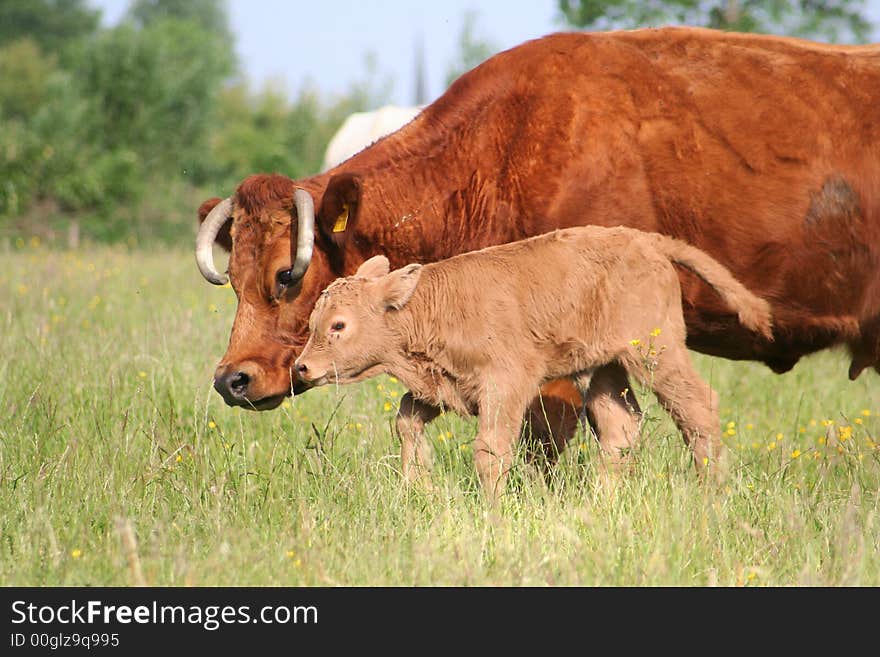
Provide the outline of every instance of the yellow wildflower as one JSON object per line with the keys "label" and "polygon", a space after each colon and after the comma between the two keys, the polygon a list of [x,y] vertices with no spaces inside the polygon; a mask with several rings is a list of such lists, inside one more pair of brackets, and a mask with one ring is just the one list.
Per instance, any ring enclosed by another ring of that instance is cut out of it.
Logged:
{"label": "yellow wildflower", "polygon": [[653,329],[650,334],[652,337],[656,337],[660,335],[662,330],[658,327]]}
{"label": "yellow wildflower", "polygon": [[777,445],[775,441],[771,441],[767,446],[767,450],[770,451],[772,451],[776,449]]}
{"label": "yellow wildflower", "polygon": [[868,409],[863,409],[860,414],[866,417],[867,417],[871,416],[872,412]]}
{"label": "yellow wildflower", "polygon": [[796,459],[801,455],[801,451],[798,449],[796,449],[792,451],[791,455],[792,459]]}
{"label": "yellow wildflower", "polygon": [[139,377],[142,378],[142,379],[147,377],[147,373],[144,371],[139,371],[138,374]]}
{"label": "yellow wildflower", "polygon": [[629,341],[629,344],[633,346],[637,346],[641,344],[641,341],[638,339],[634,339]]}
{"label": "yellow wildflower", "polygon": [[216,424],[212,419],[211,421],[209,421],[207,426],[211,429],[217,428],[215,427],[217,426]]}
{"label": "yellow wildflower", "polygon": [[383,410],[387,412],[391,410],[392,406],[393,405],[389,402],[385,402],[383,406]]}
{"label": "yellow wildflower", "polygon": [[859,425],[863,424],[863,422],[862,418],[858,417],[854,419],[854,423]]}
{"label": "yellow wildflower", "polygon": [[75,559],[79,559],[82,555],[82,550],[78,548],[71,550],[71,557]]}

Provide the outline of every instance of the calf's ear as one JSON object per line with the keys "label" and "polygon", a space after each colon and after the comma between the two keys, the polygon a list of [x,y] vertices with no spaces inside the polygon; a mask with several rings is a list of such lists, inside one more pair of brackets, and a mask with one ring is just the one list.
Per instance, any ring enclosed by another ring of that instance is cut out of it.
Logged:
{"label": "calf's ear", "polygon": [[320,230],[325,238],[332,244],[340,248],[345,244],[357,219],[361,190],[361,182],[358,174],[344,173],[335,175],[331,178],[323,195],[320,208],[317,214],[317,222]]}
{"label": "calf's ear", "polygon": [[388,274],[390,269],[390,265],[388,259],[382,255],[378,255],[370,258],[363,263],[358,269],[355,274],[356,277],[371,279],[375,278],[379,278]]}
{"label": "calf's ear", "polygon": [[409,301],[415,289],[420,277],[422,265],[418,264],[409,264],[384,276],[380,281],[380,293],[386,308],[399,310]]}

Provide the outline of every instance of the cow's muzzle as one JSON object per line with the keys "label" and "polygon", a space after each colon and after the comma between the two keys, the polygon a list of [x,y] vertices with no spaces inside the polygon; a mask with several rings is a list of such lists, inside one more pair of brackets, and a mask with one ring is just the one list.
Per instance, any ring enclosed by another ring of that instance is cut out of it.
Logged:
{"label": "cow's muzzle", "polygon": [[259,391],[260,368],[251,363],[243,363],[237,366],[221,366],[216,370],[214,380],[214,388],[222,397],[227,405],[241,407],[253,410],[272,410],[281,404],[287,396],[305,391],[310,385],[295,381],[292,387],[277,393],[267,395]]}

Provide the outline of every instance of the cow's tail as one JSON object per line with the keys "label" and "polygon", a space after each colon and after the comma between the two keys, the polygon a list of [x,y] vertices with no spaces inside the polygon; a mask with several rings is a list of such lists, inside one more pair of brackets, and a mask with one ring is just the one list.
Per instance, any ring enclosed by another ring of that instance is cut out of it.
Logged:
{"label": "cow's tail", "polygon": [[682,241],[658,234],[656,237],[658,249],[672,261],[690,270],[716,290],[729,307],[737,312],[740,322],[746,327],[761,334],[768,340],[773,340],[771,306],[766,300],[757,296],[736,279],[729,270],[705,252]]}

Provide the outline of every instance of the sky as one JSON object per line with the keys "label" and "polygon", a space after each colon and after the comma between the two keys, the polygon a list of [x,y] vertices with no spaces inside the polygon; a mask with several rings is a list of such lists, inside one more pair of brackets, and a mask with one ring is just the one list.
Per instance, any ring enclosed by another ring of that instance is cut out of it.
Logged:
{"label": "sky", "polygon": [[[474,35],[502,51],[528,39],[564,29],[562,23],[556,23],[557,0],[436,0],[429,2],[389,0],[227,0],[231,25],[236,37],[236,51],[249,79],[259,85],[268,80],[279,81],[292,96],[309,83],[329,97],[345,94],[355,84],[368,78],[366,59],[368,52],[375,57],[377,83],[392,77],[393,85],[390,101],[402,105],[414,104],[416,42],[420,37],[423,41],[428,101],[433,100],[444,90],[447,70],[460,54],[458,42],[467,11],[475,11]],[[129,5],[129,0],[90,0],[90,4],[102,10],[105,24],[115,25]]]}
{"label": "sky", "polygon": [[[357,0],[227,0],[231,25],[236,38],[236,52],[247,76],[258,88],[269,80],[279,84],[294,98],[303,87],[315,87],[328,98],[348,92],[353,85],[370,77],[366,62],[369,53],[375,58],[375,80],[378,86],[389,77],[394,83],[389,101],[401,105],[414,105],[416,43],[419,38],[423,43],[428,101],[434,100],[444,89],[447,71],[460,55],[459,40],[467,13],[475,13],[474,35],[501,51],[529,39],[568,28],[559,19],[557,0]],[[130,0],[90,0],[91,4],[102,9],[105,24],[114,25],[127,9]],[[880,24],[880,0],[866,0],[867,15]]]}

